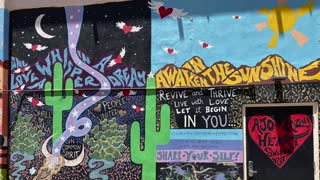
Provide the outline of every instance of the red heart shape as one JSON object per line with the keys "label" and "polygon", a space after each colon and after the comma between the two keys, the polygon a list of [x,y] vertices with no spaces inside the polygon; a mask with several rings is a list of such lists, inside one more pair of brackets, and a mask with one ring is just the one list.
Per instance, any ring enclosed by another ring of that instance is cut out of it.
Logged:
{"label": "red heart shape", "polygon": [[141,107],[139,107],[137,106],[135,110],[137,113],[141,111]]}
{"label": "red heart shape", "polygon": [[203,43],[202,47],[203,45],[203,49],[204,48],[208,47],[208,44],[207,43]]}
{"label": "red heart shape", "polygon": [[26,71],[25,68],[21,68],[20,72],[23,73]]}
{"label": "red heart shape", "polygon": [[312,121],[307,115],[303,114],[294,114],[283,120],[279,127],[273,119],[266,115],[256,115],[252,116],[248,122],[248,130],[250,135],[253,140],[258,146],[273,162],[278,168],[282,168],[287,161],[295,152],[308,138],[312,132]]}
{"label": "red heart shape", "polygon": [[185,157],[187,155],[183,154],[182,157]]}
{"label": "red heart shape", "polygon": [[130,90],[123,90],[123,94],[124,96],[128,96],[130,94]]}
{"label": "red heart shape", "polygon": [[168,48],[168,53],[171,54],[172,54],[174,50],[170,48]]}
{"label": "red heart shape", "polygon": [[160,6],[162,7],[159,7],[158,12],[159,10],[160,18],[162,19],[167,16],[171,14],[173,12],[173,8],[167,8],[167,10],[164,6]]}
{"label": "red heart shape", "polygon": [[37,106],[37,105],[39,102],[40,101],[34,98],[32,98],[32,106]]}
{"label": "red heart shape", "polygon": [[234,15],[235,19],[239,19],[239,16],[235,16]]}
{"label": "red heart shape", "polygon": [[78,91],[78,94],[81,96],[83,96],[84,93],[80,91]]}
{"label": "red heart shape", "polygon": [[32,46],[32,51],[36,51],[38,46],[37,44],[33,45]]}
{"label": "red heart shape", "polygon": [[133,27],[131,26],[124,25],[123,28],[124,33],[126,34],[130,32],[131,32],[131,31]]}
{"label": "red heart shape", "polygon": [[121,55],[118,55],[116,59],[115,60],[115,61],[117,64],[122,62],[122,58]]}

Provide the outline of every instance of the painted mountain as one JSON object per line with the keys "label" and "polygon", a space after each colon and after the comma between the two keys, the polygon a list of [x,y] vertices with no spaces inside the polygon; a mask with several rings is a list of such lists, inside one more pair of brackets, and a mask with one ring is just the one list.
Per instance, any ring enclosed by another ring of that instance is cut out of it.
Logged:
{"label": "painted mountain", "polygon": [[228,62],[222,61],[214,63],[211,67],[207,67],[202,59],[196,56],[186,62],[180,67],[170,64],[165,66],[155,74],[157,86],[159,88],[186,87],[204,87],[222,85],[237,85],[260,84],[268,84],[274,82],[270,79],[274,77],[286,77],[284,83],[313,81],[320,80],[320,59],[318,59],[301,68],[296,68],[278,55],[269,55],[255,66],[251,67],[243,65],[237,68]]}

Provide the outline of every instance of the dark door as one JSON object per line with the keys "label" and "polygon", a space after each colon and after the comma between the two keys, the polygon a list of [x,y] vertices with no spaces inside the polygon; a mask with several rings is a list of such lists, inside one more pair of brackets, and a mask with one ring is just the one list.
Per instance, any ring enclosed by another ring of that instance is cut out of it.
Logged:
{"label": "dark door", "polygon": [[[247,165],[247,175],[248,179],[253,180],[314,180],[314,172],[313,129],[313,125],[312,106],[279,106],[277,107],[245,107],[246,121]],[[250,167],[253,171],[249,172]]]}

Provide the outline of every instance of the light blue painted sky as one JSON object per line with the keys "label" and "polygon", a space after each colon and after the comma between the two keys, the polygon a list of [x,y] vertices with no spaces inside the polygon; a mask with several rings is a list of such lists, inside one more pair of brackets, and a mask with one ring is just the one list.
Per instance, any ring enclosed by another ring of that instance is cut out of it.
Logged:
{"label": "light blue painted sky", "polygon": [[8,60],[8,32],[9,28],[8,19],[8,11],[5,9],[1,9],[0,7],[0,61]]}
{"label": "light blue painted sky", "polygon": [[[267,21],[267,17],[256,12],[260,9],[268,7],[270,9],[278,5],[276,0],[265,1],[253,0],[200,0],[196,1],[192,0],[164,0],[166,8],[170,7],[182,9],[189,13],[183,20],[183,25],[185,40],[180,42],[177,20],[169,17],[160,20],[159,15],[152,11],[152,72],[156,72],[167,64],[174,64],[179,67],[186,61],[195,56],[201,57],[205,62],[208,67],[219,61],[229,61],[236,67],[243,65],[254,66],[264,58],[271,54],[278,54],[293,65],[299,68],[320,57],[320,1],[314,1],[314,11],[311,13],[299,18],[293,29],[298,30],[309,38],[309,42],[302,47],[298,45],[289,32],[279,39],[276,48],[266,48],[273,34],[273,33],[268,27],[262,31],[258,31],[255,26],[256,24]],[[295,9],[309,2],[309,0],[289,0],[287,5]],[[206,41],[215,47],[211,49],[204,49],[198,44],[198,40]],[[170,55],[163,51],[161,47],[170,47],[179,51],[179,53]],[[232,18],[235,14],[242,17],[239,21]],[[192,16],[193,22],[189,21]]]}

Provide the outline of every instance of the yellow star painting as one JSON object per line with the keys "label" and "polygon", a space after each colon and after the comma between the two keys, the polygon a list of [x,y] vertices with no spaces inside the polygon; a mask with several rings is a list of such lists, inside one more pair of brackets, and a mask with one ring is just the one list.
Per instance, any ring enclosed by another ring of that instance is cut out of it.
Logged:
{"label": "yellow star painting", "polygon": [[291,31],[291,34],[300,46],[302,46],[309,41],[309,38],[302,33],[295,29],[293,29],[295,25],[299,18],[307,14],[312,12],[313,8],[313,0],[295,10],[288,6],[282,5],[276,7],[270,10],[267,8],[262,9],[258,11],[259,13],[267,16],[267,22],[263,22],[258,24],[256,24],[256,28],[260,31],[264,29],[268,26],[274,33],[268,45],[268,48],[274,48],[276,47],[279,36],[279,34],[283,34],[288,32]]}

